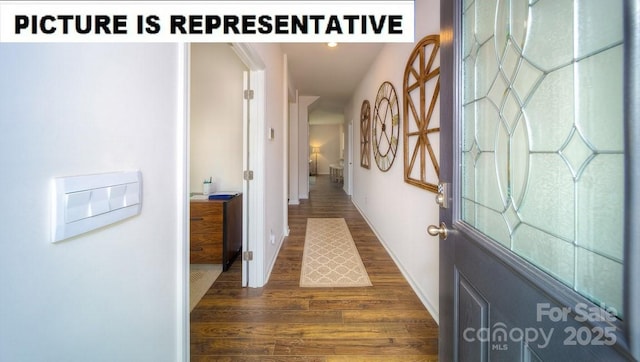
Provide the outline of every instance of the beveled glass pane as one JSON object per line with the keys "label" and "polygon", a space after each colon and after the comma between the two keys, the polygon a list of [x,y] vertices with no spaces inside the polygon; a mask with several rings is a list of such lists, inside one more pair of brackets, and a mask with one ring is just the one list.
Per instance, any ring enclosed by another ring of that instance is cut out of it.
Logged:
{"label": "beveled glass pane", "polygon": [[495,20],[495,32],[494,36],[495,46],[500,59],[501,58],[509,42],[510,32],[510,1],[498,1],[497,6]]}
{"label": "beveled glass pane", "polygon": [[484,230],[486,235],[497,241],[507,248],[511,248],[510,232],[504,219],[499,212],[481,205],[478,205],[476,209],[477,214],[476,221],[476,229]]}
{"label": "beveled glass pane", "polygon": [[[494,23],[496,8],[496,0],[476,0],[474,3],[474,8],[476,13],[475,20],[475,35],[478,42],[482,44],[490,39],[494,33]],[[466,25],[468,29],[473,29],[467,25]]]}
{"label": "beveled glass pane", "polygon": [[475,68],[476,94],[476,98],[481,98],[487,95],[489,90],[497,76],[498,72],[498,62],[494,44],[493,42],[486,42],[479,48]]}
{"label": "beveled glass pane", "polygon": [[475,203],[472,201],[463,198],[462,203],[462,219],[464,220],[471,225],[474,226],[476,225],[475,220]]}
{"label": "beveled glass pane", "polygon": [[[469,56],[474,48],[475,44],[475,38],[473,32],[464,32],[463,49],[463,59]],[[463,14],[464,21],[469,27],[474,28],[475,26],[475,11],[464,11]]]}
{"label": "beveled glass pane", "polygon": [[576,66],[577,72],[577,83],[579,87],[577,114],[578,127],[582,130],[585,137],[597,150],[618,151],[623,151],[623,125],[620,121],[623,116],[623,46],[621,45],[579,61]]}
{"label": "beveled glass pane", "polygon": [[473,4],[474,0],[463,0],[463,9],[466,10]]}
{"label": "beveled glass pane", "polygon": [[577,178],[583,168],[590,160],[594,156],[594,151],[586,141],[578,130],[573,129],[567,141],[560,151],[560,154],[569,166],[575,178]]}
{"label": "beveled glass pane", "polygon": [[508,85],[509,87],[508,81],[502,76],[500,75],[495,78],[493,83],[490,88],[488,94],[486,94],[487,98],[492,102],[497,109],[501,108],[508,90]]}
{"label": "beveled glass pane", "polygon": [[623,309],[622,298],[623,291],[621,287],[621,283],[623,279],[623,267],[621,263],[616,262],[590,251],[578,248],[577,263],[576,273],[577,271],[576,289],[592,299],[597,303],[603,305],[606,309],[613,308],[614,315],[618,316],[622,316]]}
{"label": "beveled glass pane", "polygon": [[529,61],[544,70],[549,71],[568,64],[573,60],[573,0],[546,0],[536,2],[531,8],[531,13],[527,38],[524,49],[524,57]]}
{"label": "beveled glass pane", "polygon": [[509,129],[509,130],[513,129],[516,121],[519,117],[521,112],[522,107],[514,92],[510,91],[506,95],[502,107],[502,111],[501,111],[505,124]]}
{"label": "beveled glass pane", "polygon": [[480,204],[497,211],[502,211],[505,207],[504,203],[502,199],[497,179],[497,174],[495,162],[495,157],[493,152],[482,152],[477,159],[475,168],[477,173],[475,174],[476,180],[476,196],[475,200]]}
{"label": "beveled glass pane", "polygon": [[623,239],[624,221],[624,214],[621,206],[624,202],[623,192],[612,192],[612,190],[624,190],[624,159],[622,154],[601,154],[594,158],[585,169],[577,183],[577,194],[578,198],[577,239],[578,244],[588,249],[593,250],[619,260],[623,260],[623,245],[619,241]]}
{"label": "beveled glass pane", "polygon": [[506,223],[509,228],[510,233],[513,234],[516,229],[520,226],[521,222],[521,218],[512,202],[511,201],[505,210],[502,215]]}
{"label": "beveled glass pane", "polygon": [[532,65],[527,61],[525,59],[521,59],[514,82],[513,83],[513,87],[521,100],[524,102],[529,96],[531,92],[541,79],[543,76],[543,72]]}
{"label": "beveled glass pane", "polygon": [[510,147],[511,145],[509,132],[504,124],[500,123],[498,126],[496,139],[495,158],[496,171],[498,182],[498,186],[502,203],[502,205],[507,205],[509,201],[510,195],[509,175],[510,169]]}
{"label": "beveled glass pane", "polygon": [[524,221],[546,232],[568,240],[574,240],[575,208],[574,181],[571,172],[562,159],[557,154],[530,154],[530,178],[528,183],[527,192],[520,211]]}
{"label": "beveled glass pane", "polygon": [[469,58],[464,59],[463,68],[463,76],[466,80],[463,86],[463,103],[466,104],[476,99],[475,94],[476,85],[475,70],[475,58]]}
{"label": "beveled glass pane", "polygon": [[506,47],[504,53],[500,53],[502,56],[501,63],[501,67],[502,71],[507,79],[512,79],[514,76],[517,67],[520,60],[521,53],[509,42]]}
{"label": "beveled glass pane", "polygon": [[623,37],[623,23],[620,18],[620,14],[622,14],[622,1],[577,1],[576,6],[577,15],[576,18],[578,31],[576,35],[577,43],[577,52],[576,56],[580,58],[606,48],[621,41]]}
{"label": "beveled glass pane", "polygon": [[463,128],[462,147],[463,151],[469,151],[474,143],[475,141],[475,112],[476,102],[465,105],[463,110],[464,114],[464,121],[465,123]]}
{"label": "beveled glass pane", "polygon": [[529,141],[527,131],[526,122],[523,116],[521,116],[511,136],[510,153],[510,181],[509,185],[511,194],[512,201],[517,209],[519,209],[527,186],[529,170]]}
{"label": "beveled glass pane", "polygon": [[495,139],[500,118],[498,110],[488,99],[483,99],[477,102],[475,122],[476,132],[476,140],[481,151],[493,151],[495,147]]}
{"label": "beveled glass pane", "polygon": [[513,250],[539,267],[557,278],[561,281],[569,285],[573,285],[574,277],[574,249],[573,245],[540,230],[525,224],[521,224],[515,232],[513,236]]}
{"label": "beveled glass pane", "polygon": [[475,15],[462,17],[465,47],[469,55],[464,59],[463,90],[464,108],[462,124],[462,218],[481,232],[595,302],[604,302],[622,310],[623,224],[624,173],[622,63],[622,0],[602,1],[574,0],[478,0],[468,2],[465,10]]}
{"label": "beveled glass pane", "polygon": [[510,22],[511,38],[513,42],[519,49],[523,49],[525,41],[527,35],[529,15],[529,0],[510,0],[511,8],[511,18]]}
{"label": "beveled glass pane", "polygon": [[[476,178],[475,175],[475,164],[477,155],[472,154],[465,151],[462,155],[463,166],[466,171],[462,176],[462,197],[472,200],[476,200],[475,187]],[[468,221],[470,220],[464,219]]]}
{"label": "beveled glass pane", "polygon": [[530,128],[531,151],[538,151],[557,152],[566,140],[573,126],[574,118],[574,98],[573,75],[573,66],[567,66],[547,75],[531,97],[530,101],[524,109]]}

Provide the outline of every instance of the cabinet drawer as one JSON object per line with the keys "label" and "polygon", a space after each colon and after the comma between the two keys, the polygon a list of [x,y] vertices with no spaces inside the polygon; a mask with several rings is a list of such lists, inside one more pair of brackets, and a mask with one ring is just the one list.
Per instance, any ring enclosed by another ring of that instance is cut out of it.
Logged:
{"label": "cabinet drawer", "polygon": [[220,234],[215,235],[202,233],[191,233],[190,238],[190,244],[191,248],[204,247],[208,247],[212,246],[218,248],[222,251],[222,235]]}
{"label": "cabinet drawer", "polygon": [[192,243],[190,253],[190,263],[201,263],[218,264],[222,264],[222,255],[219,247],[216,247],[208,245],[199,247],[195,246]]}
{"label": "cabinet drawer", "polygon": [[222,238],[223,229],[222,220],[217,221],[216,218],[211,217],[209,218],[200,218],[191,216],[190,227],[191,233],[201,233],[214,234]]}
{"label": "cabinet drawer", "polygon": [[191,217],[205,218],[212,217],[216,217],[222,220],[223,203],[217,202],[190,202],[190,209]]}

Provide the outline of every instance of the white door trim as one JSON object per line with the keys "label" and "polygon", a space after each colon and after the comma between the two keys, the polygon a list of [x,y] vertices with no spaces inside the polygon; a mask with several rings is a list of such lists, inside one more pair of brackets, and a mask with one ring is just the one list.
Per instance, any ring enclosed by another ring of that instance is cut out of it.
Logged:
{"label": "white door trim", "polygon": [[249,116],[251,120],[251,125],[248,136],[250,149],[249,166],[254,175],[251,184],[251,191],[249,197],[249,210],[246,210],[251,221],[248,226],[248,250],[253,252],[253,259],[250,263],[248,281],[248,287],[262,287],[265,282],[264,260],[265,256],[265,242],[264,238],[265,222],[265,169],[265,124],[265,66],[261,58],[249,44],[243,43],[233,43],[232,48],[249,69],[250,84],[253,90],[253,98],[249,108]]}
{"label": "white door trim", "polygon": [[177,274],[177,321],[176,321],[178,341],[177,340],[176,361],[190,361],[190,319],[189,284],[190,272],[189,249],[189,196],[190,173],[189,156],[190,145],[189,128],[189,100],[190,50],[189,44],[177,44],[177,63],[176,118],[176,150],[177,154],[176,161],[176,169],[183,172],[178,172],[176,182],[178,193],[176,203],[178,205],[177,216],[176,238],[178,241],[176,253]]}

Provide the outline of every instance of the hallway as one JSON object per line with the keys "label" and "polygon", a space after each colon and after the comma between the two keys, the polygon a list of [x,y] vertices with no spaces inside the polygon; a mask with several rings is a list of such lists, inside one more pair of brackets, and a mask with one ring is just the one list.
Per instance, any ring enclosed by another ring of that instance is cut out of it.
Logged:
{"label": "hallway", "polygon": [[[310,187],[310,198],[299,205],[289,206],[290,236],[284,241],[268,283],[262,288],[241,288],[241,265],[237,261],[229,271],[222,274],[191,313],[191,361],[229,360],[260,360],[367,361],[437,361],[438,328],[393,261],[342,189],[342,184],[331,183],[328,176],[319,176],[316,183]],[[374,286],[364,288],[302,288],[298,287],[307,219],[314,217],[344,217]]]}

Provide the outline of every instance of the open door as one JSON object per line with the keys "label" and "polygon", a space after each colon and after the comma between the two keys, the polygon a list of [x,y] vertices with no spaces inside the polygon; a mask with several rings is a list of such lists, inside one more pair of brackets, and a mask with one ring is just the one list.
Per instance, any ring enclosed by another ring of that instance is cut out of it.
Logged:
{"label": "open door", "polygon": [[527,0],[441,0],[441,104],[440,225],[429,226],[429,233],[440,236],[440,360],[447,361],[612,361],[640,359],[638,271],[639,250],[638,215],[640,189],[638,103],[638,0],[589,1]]}
{"label": "open door", "polygon": [[346,142],[344,142],[347,149],[347,160],[345,176],[346,183],[345,186],[347,195],[352,196],[353,194],[353,120],[348,122],[348,129]]}
{"label": "open door", "polygon": [[243,217],[242,256],[241,260],[242,264],[242,286],[246,288],[249,284],[249,259],[246,252],[250,250],[248,241],[250,233],[249,224],[250,212],[250,186],[251,176],[249,170],[251,170],[250,163],[250,128],[251,124],[250,119],[250,102],[252,98],[252,91],[250,85],[250,76],[248,71],[243,71],[243,78],[244,91],[243,100],[243,170],[245,170],[243,177]]}

